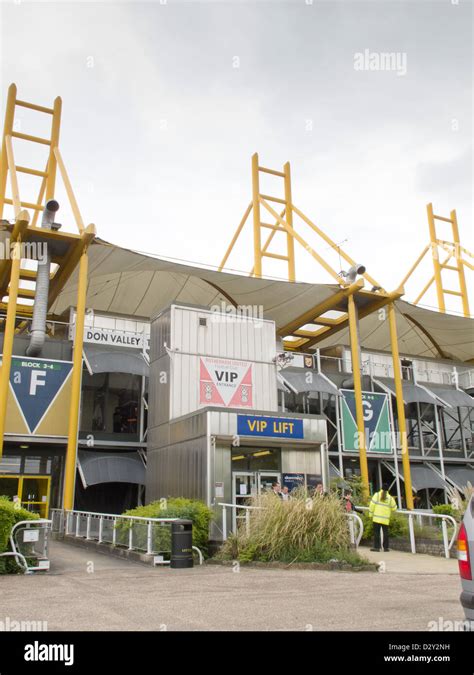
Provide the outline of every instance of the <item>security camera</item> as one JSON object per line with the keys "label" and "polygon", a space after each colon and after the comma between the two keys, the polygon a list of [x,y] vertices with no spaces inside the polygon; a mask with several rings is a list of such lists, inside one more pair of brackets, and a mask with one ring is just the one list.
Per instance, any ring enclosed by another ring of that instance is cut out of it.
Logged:
{"label": "security camera", "polygon": [[356,264],[350,268],[347,272],[341,270],[341,275],[344,276],[347,282],[351,283],[355,282],[357,276],[365,274],[366,268],[364,265]]}

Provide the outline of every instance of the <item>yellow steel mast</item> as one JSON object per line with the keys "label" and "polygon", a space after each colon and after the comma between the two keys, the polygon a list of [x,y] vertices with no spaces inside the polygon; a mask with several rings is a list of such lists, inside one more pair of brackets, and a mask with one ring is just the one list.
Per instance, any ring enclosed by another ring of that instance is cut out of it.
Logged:
{"label": "yellow steel mast", "polygon": [[[3,321],[4,341],[0,379],[0,458],[3,448],[11,365],[17,315],[27,319],[32,316],[33,304],[19,303],[18,298],[34,301],[35,289],[20,287],[21,280],[36,282],[36,270],[21,268],[22,252],[21,244],[30,240],[46,244],[54,253],[53,261],[57,267],[50,280],[48,303],[49,309],[79,263],[79,280],[77,300],[77,319],[74,344],[72,384],[67,449],[65,484],[63,499],[64,508],[71,509],[73,505],[81,388],[83,333],[87,280],[88,247],[96,236],[95,226],[91,224],[85,228],[59,148],[59,141],[62,103],[60,97],[56,98],[51,108],[18,99],[16,84],[11,84],[8,91],[0,159],[0,219],[2,218],[5,205],[13,206],[14,224],[7,220],[0,220],[0,226],[9,233],[13,254],[10,259],[0,260],[0,301],[5,296],[9,297],[6,302],[0,302],[0,309],[7,314]],[[46,202],[55,196],[57,169],[62,179],[79,234],[36,227],[39,214],[44,210]],[[51,116],[51,132],[48,138],[17,132],[14,126],[16,108],[24,108]],[[45,170],[20,166],[15,163],[13,140],[38,144],[49,148]],[[18,173],[42,178],[35,201],[25,201],[21,198]],[[11,197],[6,197],[9,177]],[[30,217],[27,210],[32,210],[34,214],[30,225]]]}
{"label": "yellow steel mast", "polygon": [[[224,268],[251,212],[253,212],[253,234],[254,264],[250,274],[257,277],[262,277],[262,260],[266,257],[287,262],[289,281],[295,281],[295,241],[306,250],[340,287],[340,291],[280,329],[277,334],[283,338],[285,349],[292,351],[305,351],[318,342],[345,328],[349,329],[350,336],[356,410],[356,420],[359,439],[361,475],[366,495],[369,490],[367,454],[363,414],[359,332],[358,327],[359,319],[386,306],[388,310],[397,405],[400,430],[406,428],[394,303],[404,292],[402,284],[396,291],[389,293],[364,269],[359,280],[354,282],[347,281],[294,228],[294,216],[299,217],[322,242],[336,252],[353,269],[357,263],[293,203],[291,185],[290,164],[286,163],[282,171],[260,166],[257,152],[252,157],[252,198],[221,262],[219,270]],[[259,173],[266,173],[284,178],[284,199],[260,193]],[[406,432],[400,433],[404,473],[406,502],[409,509],[413,508],[413,499]],[[285,233],[286,254],[272,252],[268,250],[275,234],[280,232]],[[261,220],[261,207],[274,219],[272,224]],[[332,309],[340,313],[338,319],[325,316]],[[274,202],[284,207],[279,214],[268,202]],[[271,231],[262,247],[262,229]],[[372,291],[364,290],[364,279],[372,285]]]}
{"label": "yellow steel mast", "polygon": [[[438,307],[440,312],[446,313],[446,296],[460,297],[462,312],[465,317],[470,317],[468,293],[465,275],[465,267],[473,271],[474,267],[473,261],[474,254],[461,245],[456,210],[451,210],[450,218],[434,214],[432,202],[427,207],[427,212],[430,241],[425,247],[400,284],[404,286],[430,250],[433,264],[433,275],[428,281],[413,302],[416,306],[434,283],[436,290]],[[445,240],[438,238],[436,228],[436,221],[446,222],[451,225],[452,240]],[[455,272],[459,289],[447,289],[443,284],[443,274],[445,270]]]}

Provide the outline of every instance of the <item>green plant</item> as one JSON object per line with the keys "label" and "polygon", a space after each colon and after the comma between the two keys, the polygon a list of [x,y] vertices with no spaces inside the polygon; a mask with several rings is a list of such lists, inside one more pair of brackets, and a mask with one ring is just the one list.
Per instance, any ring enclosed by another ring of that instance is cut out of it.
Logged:
{"label": "green plant", "polygon": [[457,517],[458,512],[452,504],[440,504],[433,506],[432,510],[434,514],[447,515],[454,517]]}
{"label": "green plant", "polygon": [[298,490],[290,501],[283,501],[271,493],[265,493],[252,499],[252,506],[261,507],[251,511],[248,533],[244,523],[224,544],[219,554],[221,559],[236,559],[243,561],[320,562],[327,562],[331,560],[343,561],[355,566],[361,565],[365,562],[351,547],[347,521],[339,497],[335,494],[309,497],[304,490]]}
{"label": "green plant", "polygon": [[346,483],[352,491],[353,495],[353,500],[354,504],[363,506],[367,506],[370,500],[367,493],[364,498],[364,485],[361,476],[353,475],[350,479],[346,479]]}
{"label": "green plant", "polygon": [[[197,546],[206,555],[209,536],[209,527],[213,514],[212,510],[201,501],[183,498],[170,498],[151,502],[150,504],[126,511],[121,515],[136,516],[147,518],[179,518],[193,521],[193,545]],[[154,546],[156,550],[170,550],[170,527],[154,528]],[[118,523],[117,543],[126,543],[126,534],[128,530],[127,520]],[[146,524],[141,528],[134,527],[134,535],[138,531],[138,537],[143,540],[143,546],[146,550]]]}
{"label": "green plant", "polygon": [[[395,512],[391,517],[389,527],[389,535],[394,538],[401,538],[408,537],[408,521],[406,517]],[[369,540],[373,538],[373,522],[368,513],[363,511],[363,514],[359,513],[363,521],[364,529],[363,540]]]}
{"label": "green plant", "polygon": [[[38,518],[37,515],[19,507],[6,496],[0,496],[0,554],[10,550],[9,537],[13,526],[18,522],[24,520],[33,520]],[[0,557],[0,574],[13,573],[17,573],[21,571],[15,560],[11,557]]]}

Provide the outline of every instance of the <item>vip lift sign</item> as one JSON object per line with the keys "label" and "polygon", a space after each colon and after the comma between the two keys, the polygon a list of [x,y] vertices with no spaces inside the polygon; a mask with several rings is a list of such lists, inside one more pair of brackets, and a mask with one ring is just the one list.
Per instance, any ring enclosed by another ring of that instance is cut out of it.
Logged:
{"label": "vip lift sign", "polygon": [[[367,451],[382,453],[392,453],[392,440],[389,417],[389,401],[386,393],[362,392],[362,401],[364,417],[365,443]],[[341,409],[343,445],[345,451],[359,451],[359,440],[356,419],[355,391],[340,389],[343,396],[341,402]]]}
{"label": "vip lift sign", "polygon": [[257,436],[300,439],[304,438],[303,419],[295,419],[268,417],[263,417],[247,415],[237,415],[237,434],[243,436]]}
{"label": "vip lift sign", "polygon": [[13,357],[10,375],[10,386],[30,433],[34,433],[64,386],[72,370],[72,362],[43,359],[38,360],[25,357]]}

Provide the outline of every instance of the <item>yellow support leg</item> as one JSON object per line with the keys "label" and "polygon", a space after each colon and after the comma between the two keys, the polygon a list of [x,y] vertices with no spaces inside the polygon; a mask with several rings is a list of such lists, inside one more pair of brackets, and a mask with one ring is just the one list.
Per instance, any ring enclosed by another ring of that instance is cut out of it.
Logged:
{"label": "yellow support leg", "polygon": [[6,141],[6,137],[11,135],[13,128],[14,116],[16,99],[17,89],[15,84],[11,84],[8,90],[8,94],[5,112],[4,128],[1,153],[0,166],[0,218],[2,218],[7,184],[8,164]]}
{"label": "yellow support leg", "polygon": [[[408,509],[414,509],[411,475],[410,462],[407,438],[405,413],[403,396],[402,379],[396,325],[395,307],[393,303],[389,303],[387,307],[388,311],[391,345],[393,364],[396,399],[399,432],[401,440],[402,456],[406,504]],[[395,454],[395,461],[399,461],[398,460]]]}
{"label": "yellow support leg", "polygon": [[441,271],[442,269],[439,260],[439,252],[436,234],[433,207],[431,203],[427,204],[427,209],[430,237],[432,261],[433,260],[435,284],[437,293],[439,311],[443,313],[446,311],[442,281]]}
{"label": "yellow support leg", "polygon": [[253,219],[253,231],[254,253],[254,276],[258,278],[262,277],[262,262],[261,239],[260,208],[259,179],[259,174],[258,155],[256,152],[252,157],[252,197]]}
{"label": "yellow support leg", "polygon": [[365,440],[364,414],[363,412],[360,361],[359,339],[358,332],[357,310],[353,295],[349,295],[348,300],[348,310],[351,350],[352,368],[354,384],[354,389],[356,412],[356,418],[359,440],[359,450],[360,466],[364,497],[366,501],[369,496],[369,481],[367,455]]}
{"label": "yellow support leg", "polygon": [[450,214],[452,225],[454,246],[455,248],[455,257],[458,270],[458,276],[461,295],[462,299],[463,313],[465,317],[469,317],[470,315],[467,287],[465,277],[461,251],[459,232],[456,211],[452,210]]}
{"label": "yellow support leg", "polygon": [[71,394],[68,434],[63,502],[63,509],[68,510],[73,510],[77,454],[79,417],[81,396],[82,366],[83,342],[87,287],[88,263],[88,254],[85,250],[80,259],[76,317]]}
{"label": "yellow support leg", "polygon": [[[286,221],[289,227],[293,230],[292,196],[291,189],[291,182],[290,165],[288,161],[284,166],[284,176],[285,196],[286,206],[285,210],[286,216]],[[288,279],[291,283],[295,281],[295,261],[294,238],[293,234],[289,231],[287,231],[288,270]]]}
{"label": "yellow support leg", "polygon": [[9,289],[9,297],[4,337],[2,360],[2,365],[0,375],[0,459],[3,452],[3,447],[7,408],[11,366],[15,329],[16,309],[18,294],[20,275],[21,253],[21,238],[13,246],[11,271]]}

